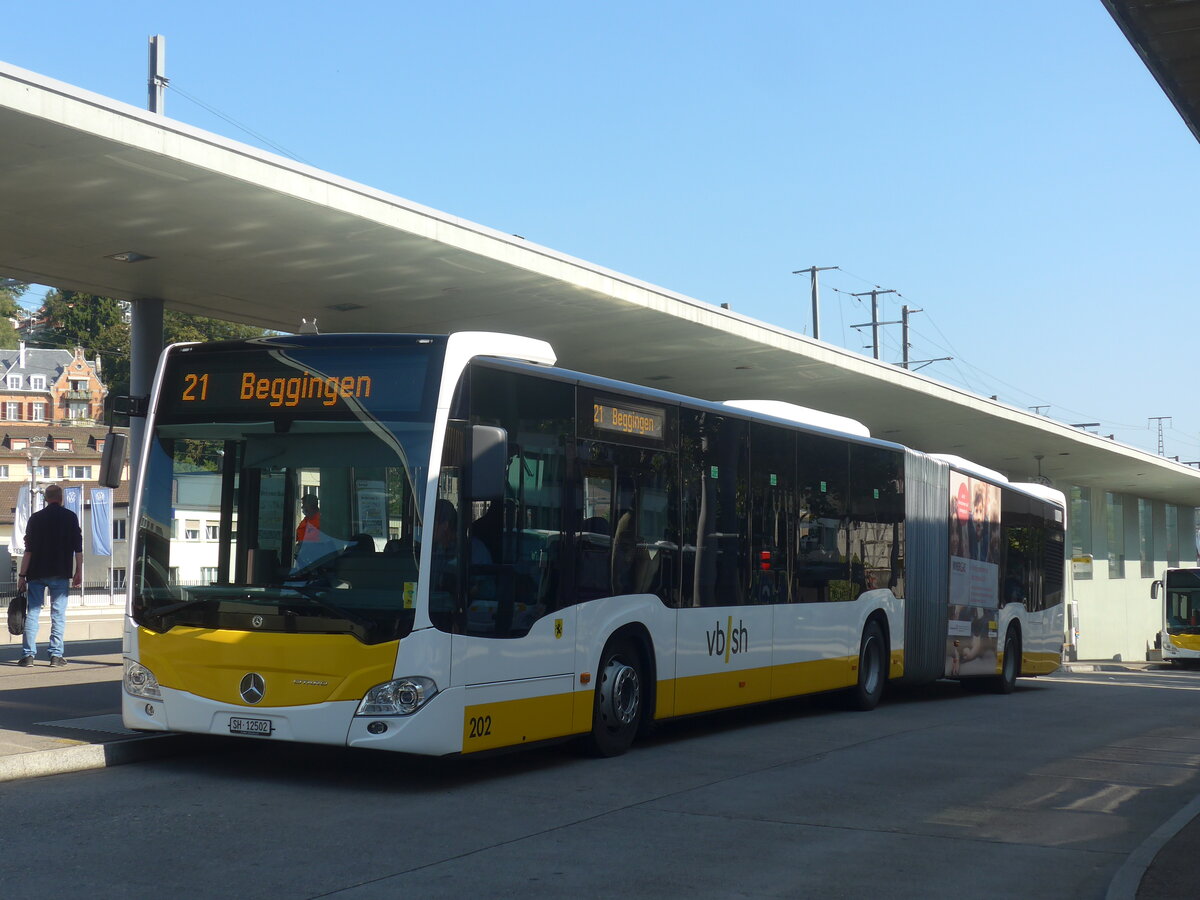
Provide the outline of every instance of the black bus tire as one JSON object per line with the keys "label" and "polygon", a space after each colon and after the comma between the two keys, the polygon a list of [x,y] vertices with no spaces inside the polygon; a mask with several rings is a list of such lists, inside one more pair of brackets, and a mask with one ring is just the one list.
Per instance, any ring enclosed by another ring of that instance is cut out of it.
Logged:
{"label": "black bus tire", "polygon": [[1004,644],[1001,674],[994,680],[994,687],[997,693],[1004,694],[1010,694],[1015,690],[1017,678],[1020,674],[1021,664],[1021,644],[1019,634],[1015,628],[1010,627],[1006,633]]}
{"label": "black bus tire", "polygon": [[875,708],[882,697],[887,678],[887,648],[882,630],[876,620],[869,620],[864,628],[860,645],[857,683],[851,691],[851,704],[853,708],[862,711],[868,711]]}
{"label": "black bus tire", "polygon": [[646,706],[644,668],[640,657],[632,642],[626,639],[617,639],[609,642],[601,656],[594,699],[592,731],[585,739],[585,748],[591,755],[606,757],[618,756],[628,750],[637,734]]}

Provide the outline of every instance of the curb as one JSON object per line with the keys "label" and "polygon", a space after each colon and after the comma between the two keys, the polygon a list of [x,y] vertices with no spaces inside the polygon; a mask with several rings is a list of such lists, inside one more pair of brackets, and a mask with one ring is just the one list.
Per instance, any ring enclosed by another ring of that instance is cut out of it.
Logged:
{"label": "curb", "polygon": [[1157,829],[1128,856],[1112,880],[1105,896],[1107,900],[1135,900],[1142,880],[1157,855],[1167,843],[1200,814],[1200,796],[1198,796]]}
{"label": "curb", "polygon": [[88,744],[56,749],[24,752],[0,758],[0,783],[10,781],[77,772],[143,761],[184,752],[190,743],[178,735],[151,735],[103,744]]}

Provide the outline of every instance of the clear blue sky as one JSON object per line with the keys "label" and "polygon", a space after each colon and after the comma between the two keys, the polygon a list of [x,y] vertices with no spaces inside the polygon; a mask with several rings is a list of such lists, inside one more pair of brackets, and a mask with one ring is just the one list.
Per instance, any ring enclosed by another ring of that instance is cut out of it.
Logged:
{"label": "clear blue sky", "polygon": [[[168,116],[233,138],[279,150],[325,170],[769,322],[811,334],[808,280],[793,269],[838,264],[844,271],[823,273],[822,339],[870,354],[851,325],[869,320],[869,306],[848,296],[876,285],[901,292],[886,297],[882,319],[899,319],[901,303],[925,310],[913,318],[912,359],[954,356],[923,373],[1067,422],[1101,422],[1101,432],[1154,451],[1158,440],[1150,416],[1174,416],[1165,433],[1166,455],[1200,461],[1200,412],[1194,399],[1196,212],[1200,207],[1200,147],[1098,0],[913,0],[710,2],[699,0],[484,2],[213,2],[182,4],[128,0],[118,6],[78,2],[43,5],[5,20],[4,61],[141,107],[146,104],[147,35],[167,36]],[[900,328],[885,328],[884,359],[900,360]]]}

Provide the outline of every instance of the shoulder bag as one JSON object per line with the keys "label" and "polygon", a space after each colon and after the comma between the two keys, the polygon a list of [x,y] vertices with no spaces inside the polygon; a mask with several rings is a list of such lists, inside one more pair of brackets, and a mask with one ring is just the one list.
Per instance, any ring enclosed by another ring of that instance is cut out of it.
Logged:
{"label": "shoulder bag", "polygon": [[8,629],[11,635],[20,635],[24,632],[27,608],[27,601],[25,593],[19,593],[8,603]]}

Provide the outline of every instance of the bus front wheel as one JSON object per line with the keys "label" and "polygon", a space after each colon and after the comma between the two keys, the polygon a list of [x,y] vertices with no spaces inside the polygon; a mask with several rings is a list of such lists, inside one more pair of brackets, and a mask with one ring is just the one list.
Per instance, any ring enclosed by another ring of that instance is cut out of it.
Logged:
{"label": "bus front wheel", "polygon": [[608,757],[622,754],[630,747],[638,731],[644,708],[644,681],[641,659],[630,640],[618,640],[609,643],[601,656],[594,701],[592,730],[586,741],[587,750],[594,755]]}

